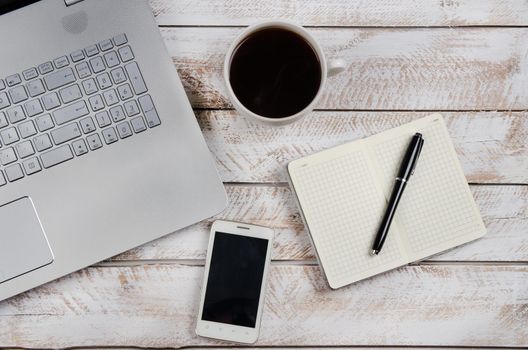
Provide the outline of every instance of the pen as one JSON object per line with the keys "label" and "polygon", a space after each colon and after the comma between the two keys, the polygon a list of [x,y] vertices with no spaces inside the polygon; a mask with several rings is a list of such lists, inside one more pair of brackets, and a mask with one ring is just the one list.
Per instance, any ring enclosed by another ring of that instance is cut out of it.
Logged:
{"label": "pen", "polygon": [[395,184],[385,213],[374,242],[371,253],[373,255],[378,255],[382,248],[389,231],[391,223],[404,190],[410,178],[413,174],[424,143],[424,140],[421,133],[416,133],[412,138],[402,162],[397,176],[395,180]]}

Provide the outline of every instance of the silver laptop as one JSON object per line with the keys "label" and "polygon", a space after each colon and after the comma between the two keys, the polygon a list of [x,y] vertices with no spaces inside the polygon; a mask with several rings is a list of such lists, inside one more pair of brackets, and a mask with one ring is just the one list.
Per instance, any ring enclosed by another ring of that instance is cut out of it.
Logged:
{"label": "silver laptop", "polygon": [[173,64],[168,54],[146,0],[42,0],[38,1],[0,0],[0,210],[0,301],[27,290],[209,217],[221,211],[226,206],[226,194]]}

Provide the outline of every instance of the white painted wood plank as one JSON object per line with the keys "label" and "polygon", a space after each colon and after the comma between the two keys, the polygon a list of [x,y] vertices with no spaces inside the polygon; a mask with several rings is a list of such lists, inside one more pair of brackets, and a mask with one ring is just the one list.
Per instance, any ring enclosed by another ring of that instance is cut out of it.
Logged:
{"label": "white painted wood plank", "polygon": [[[381,349],[386,350],[401,350],[407,348],[404,346],[395,347],[393,346],[381,346],[375,347],[361,346],[339,347],[331,346],[291,347],[281,347],[273,346],[272,348],[276,350],[350,350],[354,349],[369,350],[377,350]],[[192,347],[196,350],[221,350],[226,349],[226,346],[209,346],[205,347]],[[143,349],[139,347],[112,347],[112,350],[132,350]],[[418,347],[414,346],[409,348],[420,350],[435,350],[438,348],[430,347]],[[467,348],[461,347],[442,347],[443,350],[464,350]],[[89,350],[98,349],[101,347],[76,347],[75,350]],[[227,348],[236,350],[249,348],[238,345],[236,346],[229,346]],[[250,349],[261,350],[267,350],[271,347],[265,347],[251,346]],[[500,350],[518,350],[518,348],[501,347]],[[477,350],[481,349],[484,350],[489,348],[481,347],[471,347]],[[1,350],[11,350],[13,349],[2,348],[0,347]]]}
{"label": "white painted wood plank", "polygon": [[[237,185],[227,187],[230,205],[223,213],[210,220],[205,221],[125,253],[113,259],[116,260],[152,260],[175,259],[204,259],[208,240],[211,220],[222,219],[252,223],[274,228],[275,232],[275,245],[272,259],[281,260],[314,260],[315,256],[311,245],[290,190],[287,186],[251,186]],[[528,186],[471,186],[472,190],[488,230],[488,234],[481,239],[443,254],[432,257],[431,261],[528,261]]]}
{"label": "white painted wood plank", "polygon": [[[286,182],[285,168],[288,162],[293,160],[336,145],[363,138],[406,123],[431,113],[428,112],[375,112],[315,112],[299,122],[282,128],[274,128],[253,123],[233,111],[207,111],[198,113],[198,118],[208,145],[215,157],[222,179],[226,182]],[[528,183],[528,112],[508,113],[486,112],[474,113],[463,112],[459,113],[443,113],[464,171],[468,181],[478,183]]]}
{"label": "white painted wood plank", "polygon": [[528,25],[528,3],[517,0],[494,0],[490,1],[472,0],[444,0],[440,1],[420,0],[404,0],[400,1],[380,0],[351,1],[347,0],[270,0],[264,1],[250,0],[149,0],[160,25],[223,25],[227,26],[246,25],[262,20],[273,19],[285,19],[292,20],[303,25],[316,26],[452,26],[479,25]]}
{"label": "white painted wood plank", "polygon": [[[271,269],[270,282],[263,317],[261,336],[257,345],[293,346],[310,345],[353,345],[528,346],[528,266],[436,266],[406,267],[336,291],[328,289],[317,266],[276,266]],[[171,265],[89,268],[0,304],[0,345],[41,348],[80,346],[115,346],[170,347],[226,344],[197,337],[194,332],[203,268],[195,266]]]}
{"label": "white painted wood plank", "polygon": [[[340,75],[330,79],[318,107],[322,109],[387,110],[520,110],[528,108],[528,54],[528,28],[482,28],[460,29],[444,28],[422,29],[398,29],[317,28],[309,30],[320,42],[329,58],[342,57],[348,64],[348,69]],[[189,96],[194,106],[202,108],[224,108],[232,106],[227,99],[222,74],[224,56],[230,44],[242,28],[163,28],[162,33],[169,51],[173,58]]]}
{"label": "white painted wood plank", "polygon": [[[273,347],[273,349],[280,350],[319,350],[327,349],[338,350],[342,350],[355,348],[363,350],[376,350],[381,348],[385,350],[400,350],[406,348],[401,346],[398,347],[392,346],[372,347],[364,346],[338,347],[332,346],[333,347],[317,346],[312,346],[310,347]],[[213,350],[226,349],[224,348],[211,346],[213,347],[204,347],[202,348],[198,347],[193,349],[200,350]],[[433,347],[419,347],[413,346],[412,349],[423,350],[433,350],[438,349]],[[459,350],[466,349],[461,347],[442,347],[443,350]],[[258,350],[262,350],[269,349],[269,347],[252,347],[252,349]],[[515,350],[516,348],[501,347],[501,350]],[[232,349],[245,349],[241,346],[237,346],[235,347],[229,347]],[[473,349],[480,349],[476,347]],[[486,348],[479,348],[484,349]]]}

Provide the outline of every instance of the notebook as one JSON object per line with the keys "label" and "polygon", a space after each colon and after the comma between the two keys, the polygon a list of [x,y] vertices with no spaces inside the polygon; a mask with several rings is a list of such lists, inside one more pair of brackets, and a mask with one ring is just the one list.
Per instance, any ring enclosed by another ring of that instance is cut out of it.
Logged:
{"label": "notebook", "polygon": [[[434,114],[374,136],[338,146],[288,163],[289,179],[320,264],[331,288],[335,289],[380,273],[430,256],[483,236],[486,230],[467,183],[441,114]],[[401,161],[412,136],[417,132],[422,133],[425,142],[414,173],[409,182],[402,197],[383,248],[377,257],[370,254],[377,231],[388,202]]]}

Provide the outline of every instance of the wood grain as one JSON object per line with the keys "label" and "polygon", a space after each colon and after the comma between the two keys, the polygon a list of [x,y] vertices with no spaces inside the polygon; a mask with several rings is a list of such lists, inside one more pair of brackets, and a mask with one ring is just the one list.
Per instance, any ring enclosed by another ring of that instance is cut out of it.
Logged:
{"label": "wood grain", "polygon": [[318,0],[271,0],[265,1],[249,0],[149,0],[160,25],[205,25],[226,26],[247,25],[261,20],[274,19],[285,19],[292,20],[303,25],[314,26],[360,26],[365,27],[380,26],[448,26],[487,25],[528,25],[528,5],[525,1],[511,0],[495,0],[491,1],[471,0],[442,0],[438,1],[422,0],[408,0],[400,1],[380,0],[372,1],[326,0],[322,2]]}
{"label": "wood grain", "polygon": [[[422,29],[394,29],[317,28],[309,30],[320,42],[329,58],[341,57],[350,65],[344,73],[330,79],[317,106],[321,109],[386,110],[518,110],[528,109],[528,81],[526,77],[528,73],[528,28],[480,28],[462,29],[444,28]],[[203,108],[227,108],[231,107],[226,94],[222,72],[223,59],[229,45],[240,32],[239,28],[163,28],[161,31],[194,107]]]}
{"label": "wood grain", "polygon": [[[429,112],[387,112],[383,113],[359,112],[316,112],[297,123],[281,128],[274,128],[256,124],[232,111],[198,111],[198,119],[207,142],[216,159],[218,169],[224,182],[286,182],[285,168],[288,162],[306,155],[340,144],[372,135],[406,123],[429,114]],[[461,113],[442,113],[446,120],[465,174],[470,182],[479,183],[528,183],[528,112],[512,113],[488,112],[473,113],[463,112]]]}
{"label": "wood grain", "polygon": [[[211,220],[224,219],[252,223],[274,228],[275,232],[275,244],[272,259],[281,260],[315,260],[314,253],[290,190],[285,186],[249,186],[237,185],[227,187],[230,204],[224,212],[216,217],[122,254],[113,260],[151,260],[174,259],[204,259],[208,240]],[[488,234],[481,239],[432,258],[429,261],[528,261],[528,186],[471,186],[472,190],[488,230]]]}
{"label": "wood grain", "polygon": [[[414,346],[410,347],[402,346],[373,347],[352,345],[354,346],[344,346],[340,347],[332,346],[289,347],[273,346],[259,347],[261,346],[252,346],[251,349],[258,350],[266,350],[270,349],[281,350],[351,350],[355,349],[368,350],[380,350],[380,348],[384,350],[399,350],[407,348],[418,350],[436,350],[436,347],[420,347]],[[219,350],[226,349],[226,346],[218,346],[192,347],[196,350]],[[149,349],[153,348],[131,347],[120,347],[111,347],[112,350],[126,350]],[[108,349],[107,347],[75,347],[75,350],[81,350]],[[442,347],[442,350],[465,350],[468,348],[460,347]],[[236,346],[228,346],[229,349],[238,350],[249,349],[241,345]],[[508,347],[500,347],[501,350],[518,350],[518,348]],[[490,348],[484,347],[472,347],[476,350],[485,350]],[[0,347],[0,350],[15,350],[12,348],[8,348]],[[24,348],[16,348],[20,350]]]}
{"label": "wood grain", "polygon": [[[312,345],[400,345],[483,346],[491,344],[498,346],[528,346],[528,266],[418,266],[402,268],[336,291],[328,289],[319,268],[314,266],[274,266],[271,270],[259,345],[291,346]],[[37,347],[104,346],[176,347],[182,346],[227,344],[196,337],[194,331],[203,267],[175,265],[152,265],[150,266],[89,268],[0,304],[0,343],[4,346]]]}

